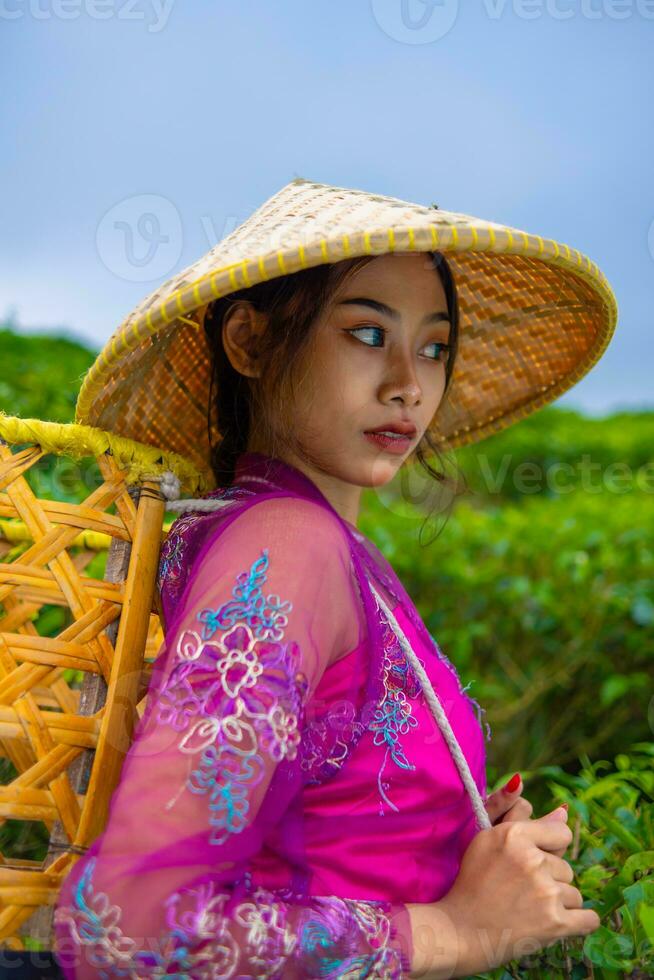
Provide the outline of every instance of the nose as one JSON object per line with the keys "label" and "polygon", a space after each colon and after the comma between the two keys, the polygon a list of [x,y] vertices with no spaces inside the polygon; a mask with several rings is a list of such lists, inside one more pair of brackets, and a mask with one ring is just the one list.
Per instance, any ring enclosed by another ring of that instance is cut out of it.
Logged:
{"label": "nose", "polygon": [[398,353],[392,361],[387,377],[381,385],[380,398],[384,402],[399,399],[403,404],[412,406],[420,404],[423,395],[412,359],[411,354]]}

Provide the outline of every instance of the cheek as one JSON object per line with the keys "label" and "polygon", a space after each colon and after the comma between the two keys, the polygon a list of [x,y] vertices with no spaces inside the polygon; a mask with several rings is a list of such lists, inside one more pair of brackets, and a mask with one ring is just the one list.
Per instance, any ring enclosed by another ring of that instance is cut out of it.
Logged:
{"label": "cheek", "polygon": [[369,380],[365,376],[361,363],[346,350],[347,345],[340,342],[338,337],[325,338],[316,348],[310,376],[307,380],[316,398],[321,404],[342,405],[352,405]]}
{"label": "cheek", "polygon": [[326,339],[315,345],[310,358],[298,372],[297,393],[297,403],[303,414],[312,424],[322,428],[327,424],[333,424],[336,408],[342,408],[344,403],[344,395],[350,387],[350,374],[355,377],[351,365],[338,349],[338,345]]}
{"label": "cheek", "polygon": [[422,402],[421,421],[424,428],[426,428],[430,425],[442,402],[445,388],[445,373],[444,369],[442,371],[426,373],[424,379],[420,379],[423,395]]}

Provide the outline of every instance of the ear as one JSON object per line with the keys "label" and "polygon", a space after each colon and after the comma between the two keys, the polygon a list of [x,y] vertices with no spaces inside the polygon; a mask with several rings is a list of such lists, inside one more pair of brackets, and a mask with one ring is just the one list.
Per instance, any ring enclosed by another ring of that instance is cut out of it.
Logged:
{"label": "ear", "polygon": [[233,368],[240,373],[249,377],[259,377],[258,359],[259,355],[259,345],[267,324],[267,316],[257,311],[249,301],[238,301],[228,310],[223,323],[222,338],[225,352]]}

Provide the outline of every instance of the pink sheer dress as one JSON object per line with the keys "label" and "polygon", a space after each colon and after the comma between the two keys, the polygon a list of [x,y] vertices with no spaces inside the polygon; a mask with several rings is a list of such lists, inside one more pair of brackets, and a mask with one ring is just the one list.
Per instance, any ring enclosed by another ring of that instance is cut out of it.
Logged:
{"label": "pink sheer dress", "polygon": [[338,515],[310,478],[283,461],[255,452],[240,455],[233,485],[208,494],[175,522],[162,550],[159,575],[166,638],[156,658],[145,709],[124,764],[105,829],[65,878],[55,910],[55,954],[67,980],[95,977],[283,978],[408,977],[413,952],[407,903],[436,901],[450,889],[469,841],[479,829],[469,795],[415,673],[370,590],[371,582],[385,599],[427,673],[463,753],[481,798],[486,800],[485,739],[479,706],[464,692],[455,669],[428,632],[408,594],[377,547]]}

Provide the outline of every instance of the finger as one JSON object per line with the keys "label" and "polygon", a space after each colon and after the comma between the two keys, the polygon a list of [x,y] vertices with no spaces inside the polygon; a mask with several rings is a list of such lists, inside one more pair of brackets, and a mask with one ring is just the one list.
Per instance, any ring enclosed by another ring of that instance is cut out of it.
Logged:
{"label": "finger", "polygon": [[545,863],[553,879],[563,883],[571,883],[574,879],[574,872],[570,864],[562,857],[550,852],[544,854],[545,858]]}
{"label": "finger", "polygon": [[567,820],[569,815],[568,808],[568,803],[558,805],[555,809],[543,814],[543,818],[548,819],[563,819]]}
{"label": "finger", "polygon": [[513,820],[529,820],[533,813],[533,805],[525,797],[519,797],[505,813],[502,817],[502,821]]}
{"label": "finger", "polygon": [[565,883],[560,883],[560,893],[563,906],[569,909],[578,909],[583,907],[583,897],[579,889],[572,885]]}
{"label": "finger", "polygon": [[537,846],[546,851],[559,851],[569,845],[572,840],[573,834],[566,821],[551,819],[537,818],[527,821],[518,822],[513,825],[518,832],[526,834]]}
{"label": "finger", "polygon": [[489,798],[486,804],[487,811],[492,824],[498,823],[511,808],[511,802],[498,798],[495,799]]}
{"label": "finger", "polygon": [[519,773],[516,773],[505,785],[492,793],[486,800],[486,808],[492,823],[494,823],[509,809],[515,800],[519,797],[523,787],[522,780]]}
{"label": "finger", "polygon": [[[546,814],[539,819],[556,821],[567,822],[568,816],[567,809],[558,808],[555,810]],[[556,854],[559,857],[564,857],[569,845],[568,844],[558,849],[554,849],[552,853]]]}
{"label": "finger", "polygon": [[566,912],[566,921],[565,936],[575,936],[586,935],[596,930],[601,924],[600,916],[592,909],[585,909],[571,909]]}

